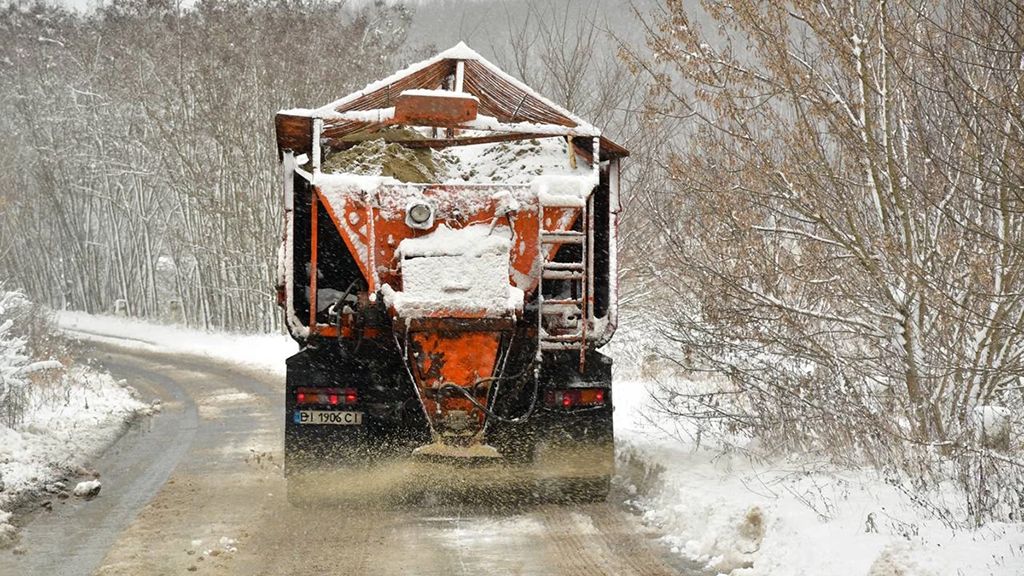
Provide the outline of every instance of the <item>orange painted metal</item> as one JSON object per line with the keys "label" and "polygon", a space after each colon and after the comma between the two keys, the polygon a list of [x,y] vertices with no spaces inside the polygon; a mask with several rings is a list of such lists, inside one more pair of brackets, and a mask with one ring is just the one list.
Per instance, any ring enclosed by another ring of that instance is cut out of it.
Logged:
{"label": "orange painted metal", "polygon": [[[367,282],[371,293],[386,283],[396,290],[403,289],[397,251],[402,239],[426,236],[443,224],[456,228],[478,223],[491,223],[500,202],[491,197],[499,191],[515,192],[516,188],[507,186],[421,185],[418,196],[432,204],[436,215],[434,227],[424,230],[410,228],[405,221],[404,207],[381,208],[351,196],[344,196],[340,206],[331,202],[322,194],[315,192],[314,206],[318,199],[339,232]],[[579,208],[546,208],[544,222],[539,222],[536,205],[523,205],[517,213],[499,217],[496,224],[509,226],[515,234],[510,256],[510,280],[512,285],[524,291],[528,300],[539,284],[542,250],[548,259],[552,259],[558,246],[539,245],[539,230],[560,231],[570,230],[581,213]],[[399,196],[413,184],[393,187],[383,186],[374,194],[380,198]],[[472,317],[464,311],[453,311],[440,309],[431,314],[438,317]],[[468,202],[475,208],[471,213],[464,210],[466,194],[483,200],[479,202]],[[314,209],[312,238],[314,263],[316,256],[316,213]],[[311,273],[311,286],[315,286],[315,275]]]}
{"label": "orange painted metal", "polygon": [[381,336],[381,331],[371,326],[359,328],[355,328],[347,321],[343,318],[343,323],[340,329],[335,325],[319,324],[310,329],[312,334],[324,337],[331,338],[341,337],[346,339],[367,338],[377,338]]}
{"label": "orange painted metal", "polygon": [[[346,197],[343,206],[335,206],[328,202],[323,204],[369,284],[371,292],[376,291],[378,284],[388,284],[397,290],[401,289],[401,279],[396,252],[402,239],[424,236],[432,232],[442,223],[455,228],[477,223],[490,223],[493,219],[499,202],[490,198],[495,191],[510,190],[509,186],[424,185],[420,196],[432,204],[437,215],[434,227],[424,230],[410,228],[406,223],[404,209],[386,210]],[[498,223],[512,227],[515,239],[510,259],[512,284],[529,295],[535,290],[539,282],[541,250],[547,250],[547,258],[553,257],[557,247],[538,245],[539,223],[536,206],[524,206],[510,220],[507,216],[499,217]],[[579,208],[547,208],[545,212],[544,230],[570,230],[580,213]],[[469,194],[485,199],[471,214],[460,210],[460,197]],[[404,185],[393,190],[386,186],[376,193],[381,196],[398,195],[411,185]],[[373,219],[367,218],[368,211]]]}
{"label": "orange painted metal", "polygon": [[[443,223],[453,229],[478,224],[492,224],[509,227],[513,234],[509,263],[510,284],[524,291],[528,299],[538,289],[543,259],[552,259],[558,246],[540,243],[540,231],[569,231],[582,212],[579,208],[545,208],[542,223],[536,201],[525,187],[502,185],[385,185],[370,193],[316,195],[322,202],[369,284],[371,293],[386,284],[395,290],[403,290],[398,250],[401,240],[428,235]],[[481,439],[485,415],[466,395],[445,385],[459,386],[480,404],[486,406],[496,361],[500,353],[502,338],[515,325],[511,319],[488,317],[482,312],[448,309],[441,305],[426,318],[404,319],[391,310],[396,332],[407,342],[406,359],[426,415],[442,444],[467,446]],[[405,203],[413,187],[416,197],[431,204],[435,214],[435,226],[426,230],[414,229],[405,222]],[[314,334],[352,338],[369,335],[353,329],[344,318],[340,327],[311,324]],[[519,210],[512,214],[497,215],[502,195],[511,195],[521,200]]]}
{"label": "orange painted metal", "polygon": [[370,237],[367,228],[370,223],[366,215],[369,210],[366,205],[349,198],[347,198],[342,206],[336,206],[329,202],[322,203],[326,211],[342,238],[368,283],[370,292],[376,291],[375,277],[371,265],[371,261],[362,247],[370,245]]}
{"label": "orange painted metal", "polygon": [[502,333],[490,331],[440,331],[430,330],[409,333],[409,362],[428,417],[432,420],[435,429],[444,429],[444,418],[453,411],[463,411],[469,415],[470,424],[469,431],[474,433],[483,423],[485,415],[472,404],[464,395],[452,390],[445,391],[440,388],[443,384],[453,384],[467,390],[481,404],[486,405],[490,382],[479,380],[492,377]]}
{"label": "orange painted metal", "polygon": [[400,94],[395,101],[394,123],[403,124],[439,126],[453,126],[476,119],[477,115],[478,100],[470,95],[460,95],[454,92],[450,92],[445,95],[410,94],[406,93]]}

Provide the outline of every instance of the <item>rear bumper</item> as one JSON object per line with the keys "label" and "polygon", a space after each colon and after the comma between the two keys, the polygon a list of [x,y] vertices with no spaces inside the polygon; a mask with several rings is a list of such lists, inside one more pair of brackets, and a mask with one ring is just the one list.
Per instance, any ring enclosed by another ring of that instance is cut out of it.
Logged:
{"label": "rear bumper", "polygon": [[[347,359],[335,350],[309,348],[288,359],[284,422],[285,473],[290,474],[296,470],[345,468],[369,463],[412,458],[414,449],[431,443],[429,427],[410,383],[404,379],[404,366],[391,364],[385,354],[378,355],[373,364]],[[583,478],[610,474],[614,448],[610,362],[603,362],[596,352],[587,374],[579,375],[571,365],[563,371],[557,366],[546,369],[542,380],[548,387],[583,386],[608,387],[604,406],[563,410],[538,402],[531,417],[524,422],[510,423],[493,420],[488,423],[483,441],[497,450],[499,456],[493,464],[502,467],[536,468],[540,470],[557,470],[559,474],[579,471]],[[299,386],[353,388],[359,390],[359,401],[354,405],[314,408],[320,410],[362,413],[361,423],[352,425],[304,424],[295,421],[295,391]],[[510,417],[525,412],[530,398],[523,398],[518,401],[524,406],[506,410]]]}
{"label": "rear bumper", "polygon": [[614,440],[609,409],[606,415],[594,412],[582,414],[542,414],[532,424],[514,429],[513,434],[497,433],[488,436],[488,442],[498,453],[498,458],[449,458],[428,454],[414,455],[416,449],[427,444],[407,434],[396,433],[388,435],[377,429],[352,426],[319,426],[287,424],[285,439],[286,462],[285,473],[289,475],[296,471],[356,469],[364,466],[389,465],[404,461],[414,462],[411,469],[431,476],[437,466],[468,481],[480,475],[502,477],[506,472],[514,474],[516,478],[594,478],[611,476],[614,466]]}

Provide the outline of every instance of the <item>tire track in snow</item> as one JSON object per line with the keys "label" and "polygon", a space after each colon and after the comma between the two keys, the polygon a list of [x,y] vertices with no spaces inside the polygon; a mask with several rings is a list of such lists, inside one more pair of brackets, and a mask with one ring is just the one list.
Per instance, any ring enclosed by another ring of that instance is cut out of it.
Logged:
{"label": "tire track in snow", "polygon": [[548,556],[553,560],[560,576],[620,576],[609,565],[605,552],[596,544],[596,531],[580,522],[576,513],[571,509],[556,507],[546,507],[540,511],[542,521],[547,531],[545,542],[548,548]]}

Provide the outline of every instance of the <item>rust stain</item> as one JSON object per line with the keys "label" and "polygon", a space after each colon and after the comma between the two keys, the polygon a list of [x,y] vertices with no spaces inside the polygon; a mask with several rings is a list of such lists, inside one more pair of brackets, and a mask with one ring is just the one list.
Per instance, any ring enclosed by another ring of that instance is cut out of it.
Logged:
{"label": "rust stain", "polygon": [[395,111],[393,123],[406,124],[440,126],[454,126],[477,119],[478,100],[470,95],[460,96],[456,93],[449,93],[444,96],[435,96],[424,94],[400,94],[395,101]]}

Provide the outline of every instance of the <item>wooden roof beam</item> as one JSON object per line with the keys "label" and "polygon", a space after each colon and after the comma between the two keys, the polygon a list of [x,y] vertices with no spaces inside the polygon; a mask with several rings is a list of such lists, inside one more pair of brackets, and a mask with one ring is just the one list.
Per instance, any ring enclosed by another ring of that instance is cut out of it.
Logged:
{"label": "wooden roof beam", "polygon": [[[548,134],[510,133],[497,133],[491,135],[474,137],[427,139],[388,140],[389,143],[396,143],[409,148],[441,148],[524,140],[538,138],[555,137]],[[364,141],[353,141],[342,138],[328,138],[327,144],[337,150],[343,150],[359,144]]]}

